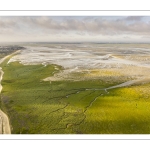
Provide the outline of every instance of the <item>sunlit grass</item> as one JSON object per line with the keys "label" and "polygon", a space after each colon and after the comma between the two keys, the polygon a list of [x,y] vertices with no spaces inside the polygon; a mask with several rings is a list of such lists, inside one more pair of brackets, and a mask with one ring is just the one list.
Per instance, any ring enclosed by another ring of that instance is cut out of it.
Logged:
{"label": "sunlit grass", "polygon": [[150,105],[150,99],[146,99],[148,100],[146,102],[145,99],[141,97],[141,93],[134,89],[139,87],[132,87],[130,88],[125,88],[115,89],[111,91],[108,95],[106,95],[99,97],[92,107],[89,108],[87,112],[87,116],[88,116],[85,122],[80,126],[80,130],[84,131],[84,133],[101,133],[105,134],[106,133],[110,134],[114,133],[123,134],[131,134],[142,133],[142,134],[146,133],[150,133],[149,129],[150,127],[150,123],[149,119],[150,111],[149,109]]}
{"label": "sunlit grass", "polygon": [[[54,81],[50,83],[49,81],[45,82],[43,79],[50,76],[53,76],[53,71],[58,72],[62,69],[61,66],[57,66],[58,70],[54,69],[56,65],[48,65],[45,67],[42,65],[23,65],[18,62],[15,62],[7,64],[8,59],[1,65],[3,69],[4,73],[2,82],[3,88],[1,96],[1,107],[9,116],[12,127],[12,133],[41,134],[66,134],[70,133],[75,134],[109,134],[144,133],[150,133],[150,98],[149,89],[150,85],[148,84],[108,90],[108,94],[104,89],[109,86],[118,84],[119,81],[115,83],[114,81],[107,83],[99,79],[75,81]],[[111,73],[106,71],[106,75]]]}

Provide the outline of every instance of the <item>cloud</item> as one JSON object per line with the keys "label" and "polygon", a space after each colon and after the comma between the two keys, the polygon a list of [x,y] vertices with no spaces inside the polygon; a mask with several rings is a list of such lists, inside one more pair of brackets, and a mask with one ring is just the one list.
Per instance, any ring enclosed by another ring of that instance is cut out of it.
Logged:
{"label": "cloud", "polygon": [[106,17],[74,17],[55,17],[43,16],[39,17],[26,16],[22,17],[0,17],[0,36],[3,35],[10,37],[12,36],[15,37],[27,36],[32,37],[37,36],[35,37],[40,37],[40,39],[45,36],[51,36],[55,37],[59,35],[63,38],[63,34],[66,37],[72,35],[70,36],[78,37],[80,36],[86,39],[86,35],[88,35],[92,37],[100,35],[103,36],[117,36],[126,35],[131,37],[132,35],[141,36],[145,36],[150,34],[150,22],[145,22],[142,20],[143,16],[132,16],[124,17],[120,19],[109,19]]}
{"label": "cloud", "polygon": [[142,16],[129,16],[125,18],[125,20],[134,21],[139,21],[144,17]]}
{"label": "cloud", "polygon": [[[75,31],[79,32],[80,31],[89,33],[87,32],[89,32],[105,34],[111,34],[123,32],[142,32],[148,31],[149,33],[149,24],[148,24],[141,22],[129,24],[128,25],[126,21],[120,21],[120,22],[112,20],[102,20],[101,18],[84,20],[74,19],[73,17],[68,19],[65,18],[60,21],[57,20],[53,18],[47,17],[11,17],[13,18],[1,19],[0,22],[0,28],[11,28],[15,30],[21,30],[22,32],[28,30],[32,32],[33,31],[38,30],[45,31],[43,30],[56,31]],[[132,19],[136,20],[140,18],[138,17],[128,17],[124,20],[130,20]],[[141,27],[142,25],[142,29]]]}

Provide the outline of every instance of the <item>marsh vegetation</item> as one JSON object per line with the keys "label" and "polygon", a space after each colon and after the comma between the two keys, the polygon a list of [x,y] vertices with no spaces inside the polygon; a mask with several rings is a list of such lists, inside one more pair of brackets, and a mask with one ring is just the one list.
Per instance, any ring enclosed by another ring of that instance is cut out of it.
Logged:
{"label": "marsh vegetation", "polygon": [[[55,46],[51,46],[50,50],[42,48],[34,47],[32,52],[30,48],[20,54],[6,60],[1,64],[4,74],[2,82],[3,88],[1,95],[1,108],[6,112],[10,119],[10,123],[12,128],[12,133],[19,134],[98,134],[150,134],[150,122],[149,118],[150,114],[150,96],[149,91],[150,87],[149,76],[150,70],[148,64],[149,59],[145,62],[137,62],[133,61],[122,58],[114,58],[119,57],[117,54],[102,57],[100,54],[105,52],[100,49],[107,49],[112,52],[106,45],[101,48],[96,47],[94,53],[90,55],[86,53],[86,47],[80,48],[84,50],[84,55],[88,57],[89,65],[84,65],[86,58],[80,63],[82,57],[78,57],[79,49],[76,45],[75,49],[78,52],[73,51],[72,54],[73,61],[69,63],[67,57],[72,56],[67,54],[63,56],[60,53],[62,49],[66,45],[61,45],[62,47],[57,51],[55,51],[55,58],[53,62],[53,56]],[[110,87],[112,87],[129,81],[143,79],[143,80],[132,84],[111,89]],[[117,48],[116,53],[124,52]],[[44,57],[50,52],[51,57]],[[60,57],[58,59],[56,53],[58,52]],[[121,64],[117,61],[122,59]],[[134,45],[129,45],[130,49]],[[67,49],[67,53],[71,50]],[[136,53],[133,58],[135,60]],[[102,58],[99,63],[99,58]],[[38,49],[36,54],[36,48]]]}

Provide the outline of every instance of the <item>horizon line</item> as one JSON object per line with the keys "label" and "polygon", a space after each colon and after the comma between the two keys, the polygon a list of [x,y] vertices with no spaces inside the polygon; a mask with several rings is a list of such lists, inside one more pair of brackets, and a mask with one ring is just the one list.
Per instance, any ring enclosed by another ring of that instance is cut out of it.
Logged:
{"label": "horizon line", "polygon": [[85,44],[83,43],[90,44],[150,44],[150,42],[55,42],[57,41],[53,42],[45,42],[47,41],[43,42],[45,41],[38,42],[40,41],[36,41],[32,42],[0,42],[0,44],[7,43],[43,43],[58,44]]}

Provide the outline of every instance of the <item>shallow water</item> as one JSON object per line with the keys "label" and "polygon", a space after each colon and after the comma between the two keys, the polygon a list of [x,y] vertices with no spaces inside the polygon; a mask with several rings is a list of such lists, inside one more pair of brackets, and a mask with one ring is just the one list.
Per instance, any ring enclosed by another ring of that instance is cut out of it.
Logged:
{"label": "shallow water", "polygon": [[[19,61],[24,64],[36,64],[40,63],[49,64],[55,64],[63,66],[66,69],[83,68],[87,69],[100,68],[112,68],[112,66],[116,68],[121,65],[130,65],[149,68],[150,60],[150,59],[146,60],[145,59],[150,53],[150,45],[146,44],[93,44],[46,44],[45,46],[42,44],[36,44],[38,45],[29,46],[25,46],[26,49],[21,51],[21,53],[11,58],[10,62],[15,61]],[[136,56],[140,57],[146,61],[144,61],[134,60],[133,55],[134,57]],[[116,55],[123,56],[123,58],[116,57]]]}

